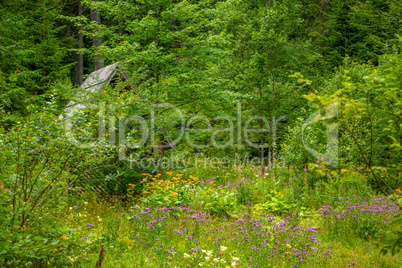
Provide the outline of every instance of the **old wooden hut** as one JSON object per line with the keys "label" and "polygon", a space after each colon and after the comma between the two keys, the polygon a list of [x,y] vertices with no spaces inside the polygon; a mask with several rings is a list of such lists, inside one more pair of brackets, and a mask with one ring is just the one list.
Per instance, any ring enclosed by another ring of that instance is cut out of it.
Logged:
{"label": "old wooden hut", "polygon": [[[119,63],[114,63],[91,73],[86,79],[81,86],[82,90],[76,97],[77,101],[70,101],[66,106],[64,110],[66,117],[72,116],[75,113],[83,109],[87,108],[84,103],[88,103],[88,95],[90,99],[98,93],[101,93],[107,85],[113,85],[116,80],[120,79],[123,81],[127,81],[127,87],[123,90],[136,90],[135,86],[132,82],[126,71],[121,67]],[[177,147],[173,142],[168,136],[164,128],[160,129],[162,136],[158,138],[165,144],[161,145],[156,145],[151,149],[155,152],[156,150],[162,157],[164,154],[164,150],[170,149],[174,149]],[[63,115],[60,115],[60,118],[63,118]]]}

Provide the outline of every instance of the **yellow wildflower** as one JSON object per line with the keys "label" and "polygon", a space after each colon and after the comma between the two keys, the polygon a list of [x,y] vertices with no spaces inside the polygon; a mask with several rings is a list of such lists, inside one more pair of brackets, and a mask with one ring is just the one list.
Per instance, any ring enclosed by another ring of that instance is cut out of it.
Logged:
{"label": "yellow wildflower", "polygon": [[65,240],[69,239],[64,233],[60,238],[64,240]]}

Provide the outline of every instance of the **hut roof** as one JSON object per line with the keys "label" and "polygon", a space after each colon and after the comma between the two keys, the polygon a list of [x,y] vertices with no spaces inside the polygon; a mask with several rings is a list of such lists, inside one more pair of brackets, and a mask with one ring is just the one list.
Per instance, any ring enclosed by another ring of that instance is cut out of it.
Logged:
{"label": "hut roof", "polygon": [[110,83],[110,82],[115,75],[118,68],[117,63],[110,65],[95,71],[91,73],[83,83],[80,87],[88,91],[95,92],[101,90],[106,84]]}
{"label": "hut roof", "polygon": [[[111,82],[114,77],[119,73],[127,80],[130,80],[128,75],[120,66],[119,68],[119,63],[114,63],[91,73],[83,83],[80,87],[86,90],[86,91],[95,92],[102,90],[103,87]],[[135,90],[135,86],[131,85],[132,89]]]}

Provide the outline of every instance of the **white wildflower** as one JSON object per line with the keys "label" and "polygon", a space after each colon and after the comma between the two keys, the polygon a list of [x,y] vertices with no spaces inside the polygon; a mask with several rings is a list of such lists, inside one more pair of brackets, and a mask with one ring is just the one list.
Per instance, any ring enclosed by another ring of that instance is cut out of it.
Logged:
{"label": "white wildflower", "polygon": [[226,251],[227,249],[227,247],[223,246],[221,246],[220,249],[222,251]]}
{"label": "white wildflower", "polygon": [[190,259],[190,255],[186,253],[184,253],[184,258],[188,259],[189,257]]}

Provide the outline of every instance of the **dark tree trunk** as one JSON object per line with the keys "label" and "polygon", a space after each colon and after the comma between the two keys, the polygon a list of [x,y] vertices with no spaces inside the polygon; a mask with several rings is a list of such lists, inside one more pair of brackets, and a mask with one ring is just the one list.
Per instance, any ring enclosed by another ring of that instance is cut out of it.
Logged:
{"label": "dark tree trunk", "polygon": [[330,4],[330,0],[325,0],[327,1],[320,1],[320,9],[317,19],[319,25],[319,29],[317,31],[318,33],[321,37],[318,44],[319,48],[318,53],[322,55],[323,55],[324,42],[323,38],[325,34],[325,15],[328,11]]}
{"label": "dark tree trunk", "polygon": [[119,42],[122,42],[123,40],[123,36],[125,35],[125,31],[123,27],[122,28],[122,23],[119,23],[119,25],[118,32],[121,37],[119,40]]}
{"label": "dark tree trunk", "polygon": [[[83,54],[76,53],[75,56],[76,65],[75,66],[75,82],[76,86],[80,86],[83,82],[83,69],[84,61]],[[79,49],[83,48],[83,34],[81,33],[82,27],[78,27],[78,47]],[[82,9],[81,0],[77,0],[78,4],[78,16],[82,16]]]}
{"label": "dark tree trunk", "polygon": [[[99,48],[102,44],[102,37],[100,36],[96,36],[96,34],[93,38],[93,43],[95,48],[94,63],[95,71],[104,67],[104,63],[102,61],[101,63],[102,56],[98,54],[98,46]],[[100,15],[95,8],[94,10],[91,10],[91,20],[96,22],[96,24],[100,25],[101,23],[101,19]],[[98,2],[98,0],[91,0],[94,2]]]}

